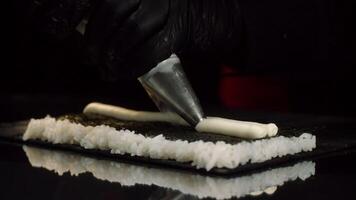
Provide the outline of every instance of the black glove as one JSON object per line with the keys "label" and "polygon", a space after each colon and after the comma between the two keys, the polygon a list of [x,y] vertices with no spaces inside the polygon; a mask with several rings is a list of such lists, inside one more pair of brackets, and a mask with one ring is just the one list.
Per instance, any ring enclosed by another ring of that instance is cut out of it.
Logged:
{"label": "black glove", "polygon": [[239,7],[236,0],[101,0],[95,7],[87,25],[85,35],[85,40],[87,44],[88,57],[92,63],[100,65],[110,78],[120,78],[133,79],[143,74],[156,65],[160,61],[169,57],[171,53],[176,53],[181,59],[183,63],[187,60],[205,61],[203,63],[214,62],[229,62],[230,58],[235,59],[240,46],[241,28],[242,25]]}
{"label": "black glove", "polygon": [[86,57],[90,64],[98,65],[106,75],[107,78],[116,79],[134,79],[146,72],[160,61],[169,57],[171,53],[177,53],[186,67],[189,60],[196,66],[200,63],[209,64],[219,62],[228,62],[235,59],[239,53],[241,30],[241,18],[237,0],[25,0],[22,12],[27,26],[33,30],[34,37],[48,41],[61,42],[73,33],[78,25],[85,17],[89,16],[85,34],[85,40],[86,44],[83,49],[86,53]]}

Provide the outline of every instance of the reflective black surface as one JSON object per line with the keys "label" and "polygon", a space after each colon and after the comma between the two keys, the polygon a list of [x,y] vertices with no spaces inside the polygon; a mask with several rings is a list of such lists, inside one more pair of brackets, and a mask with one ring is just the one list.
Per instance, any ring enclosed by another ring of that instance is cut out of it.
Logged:
{"label": "reflective black surface", "polygon": [[[170,185],[174,189],[155,185],[138,184],[132,186],[128,186],[124,183],[116,182],[111,183],[106,180],[101,180],[96,177],[92,173],[88,172],[75,176],[67,172],[60,176],[57,172],[36,166],[32,166],[22,147],[9,144],[0,144],[0,174],[1,196],[9,198],[18,199],[28,198],[35,199],[132,199],[198,199],[198,197],[191,194],[185,194],[177,189],[176,184]],[[354,199],[355,195],[354,187],[356,183],[355,158],[356,160],[356,153],[351,151],[346,151],[339,154],[319,159],[315,163],[315,174],[303,181],[299,179],[295,180],[290,180],[282,185],[277,187],[277,190],[271,195],[263,193],[258,196],[252,196],[248,194],[243,194],[243,199],[333,199],[339,198]],[[133,185],[139,179],[140,174],[131,173]],[[188,176],[183,171],[182,177]],[[197,188],[204,188],[204,186],[195,186]],[[109,174],[108,177],[113,177],[113,174]],[[67,166],[76,163],[68,163]],[[205,182],[205,184],[211,184],[211,182]],[[46,163],[47,167],[52,165]],[[55,168],[59,166],[51,166]],[[200,191],[195,191],[199,194]],[[196,176],[191,174],[189,176]]]}

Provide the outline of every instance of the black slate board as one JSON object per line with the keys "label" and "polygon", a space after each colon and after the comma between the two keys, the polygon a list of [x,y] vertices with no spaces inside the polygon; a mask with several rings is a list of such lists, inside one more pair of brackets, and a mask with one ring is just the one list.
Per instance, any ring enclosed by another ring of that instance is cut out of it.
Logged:
{"label": "black slate board", "polygon": [[[214,168],[208,172],[204,169],[197,169],[189,163],[183,163],[172,160],[153,159],[135,156],[112,154],[108,151],[85,149],[77,145],[53,144],[37,140],[22,141],[21,138],[25,130],[28,121],[14,123],[0,124],[0,141],[3,141],[38,146],[50,149],[58,149],[67,151],[71,151],[91,156],[120,161],[121,162],[138,163],[151,166],[178,169],[188,170],[204,174],[215,175],[231,175],[263,170],[275,166],[289,164],[303,160],[308,160],[331,153],[354,147],[356,146],[356,137],[349,135],[343,135],[339,134],[334,138],[328,134],[316,134],[323,132],[321,127],[306,130],[284,127],[280,128],[279,134],[286,136],[295,136],[307,131],[317,135],[317,148],[311,152],[305,152],[287,156],[280,158],[276,158],[260,163],[248,163],[233,169],[223,168]],[[206,141],[224,141],[228,143],[235,144],[241,142],[241,139],[234,137],[205,133],[198,133],[189,127],[177,126],[165,123],[147,123],[122,121],[96,116],[87,116],[79,114],[80,115],[67,115],[59,117],[61,119],[68,119],[71,121],[88,125],[106,124],[114,127],[118,129],[125,128],[130,130],[134,130],[146,136],[152,136],[162,134],[168,139],[175,140],[179,139],[191,141],[201,140]]]}

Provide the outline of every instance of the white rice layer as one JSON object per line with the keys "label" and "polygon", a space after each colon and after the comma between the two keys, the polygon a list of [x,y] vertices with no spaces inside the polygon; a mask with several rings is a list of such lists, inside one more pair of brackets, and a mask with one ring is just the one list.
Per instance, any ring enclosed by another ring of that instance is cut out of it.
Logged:
{"label": "white rice layer", "polygon": [[292,181],[297,179],[304,180],[315,174],[315,162],[302,162],[289,167],[284,167],[273,169],[258,173],[235,178],[212,177],[161,169],[151,168],[104,160],[99,160],[82,156],[78,154],[72,154],[67,152],[43,150],[43,149],[34,148],[23,146],[30,163],[34,167],[41,167],[54,172],[61,176],[65,173],[69,173],[74,176],[89,172],[97,179],[118,183],[124,186],[133,186],[137,184],[150,185],[155,185],[161,187],[179,191],[185,194],[196,196],[199,198],[207,198],[228,199],[234,197],[242,197],[251,194],[268,193],[271,188],[274,192],[278,186],[282,186],[285,182]]}
{"label": "white rice layer", "polygon": [[288,137],[280,136],[271,138],[252,141],[246,141],[233,145],[220,141],[215,143],[199,141],[191,142],[179,140],[172,141],[167,139],[161,134],[154,137],[146,137],[134,131],[126,130],[116,130],[115,128],[104,125],[96,126],[85,126],[65,120],[59,120],[48,116],[42,119],[32,119],[29,123],[22,140],[37,139],[56,144],[77,144],[87,149],[93,149],[110,150],[112,154],[129,154],[133,156],[141,156],[156,159],[172,159],[181,162],[189,162],[197,168],[205,168],[208,172],[212,167],[223,168],[235,168],[248,162],[255,163],[263,162],[270,159],[298,153],[304,151],[312,151],[316,146],[316,137],[308,133],[304,133],[298,137]]}

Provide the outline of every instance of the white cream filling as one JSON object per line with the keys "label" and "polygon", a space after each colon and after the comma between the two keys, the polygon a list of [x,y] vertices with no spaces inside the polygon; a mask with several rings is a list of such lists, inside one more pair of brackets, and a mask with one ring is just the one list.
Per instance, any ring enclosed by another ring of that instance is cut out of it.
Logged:
{"label": "white cream filling", "polygon": [[[199,132],[206,132],[225,135],[233,136],[242,138],[253,139],[275,136],[278,131],[278,127],[272,123],[268,124],[264,124],[255,122],[241,121],[235,120],[216,117],[207,117],[197,124],[195,128]],[[128,109],[122,107],[110,105],[99,103],[90,103],[85,107],[83,112],[86,114],[94,114],[106,116],[111,117],[122,120],[150,122],[154,121],[167,122],[175,124],[188,125],[182,118],[175,114],[171,113],[152,112],[144,111],[139,111]]]}
{"label": "white cream filling", "polygon": [[214,167],[221,168],[235,168],[248,162],[257,163],[265,161],[276,157],[280,157],[305,151],[310,151],[316,147],[316,137],[306,132],[298,137],[288,137],[280,136],[267,139],[262,139],[248,142],[246,141],[233,145],[220,141],[215,143],[211,142],[196,141],[192,142],[177,140],[173,141],[167,139],[161,134],[154,137],[147,137],[129,130],[116,130],[115,128],[103,125],[97,126],[85,126],[65,120],[60,120],[47,116],[46,118],[40,119],[32,119],[29,123],[26,131],[23,136],[23,140],[33,139],[37,139],[57,144],[76,144],[88,149],[94,149],[109,150],[114,154],[129,154],[133,156],[141,156],[156,159],[172,159],[181,162],[189,162],[197,168],[204,168],[208,171]]}
{"label": "white cream filling", "polygon": [[274,123],[267,124],[263,124],[252,122],[241,121],[222,118],[216,117],[209,117],[199,122],[195,128],[199,132],[206,132],[215,133],[232,136],[235,136],[243,138],[254,139],[263,138],[267,136],[274,136],[278,133],[278,128]]}
{"label": "white cream filling", "polygon": [[83,113],[86,114],[93,114],[105,116],[127,121],[152,122],[166,122],[176,124],[184,125],[188,126],[188,123],[187,123],[179,116],[173,113],[169,113],[144,111],[140,111],[129,109],[122,107],[99,103],[94,102],[89,104],[84,108]]}
{"label": "white cream filling", "polygon": [[243,197],[247,195],[256,195],[264,193],[268,194],[272,194],[277,190],[277,186],[282,186],[285,182],[292,181],[297,179],[304,180],[315,174],[315,162],[302,162],[289,167],[282,167],[262,172],[235,178],[212,177],[161,169],[151,168],[110,161],[104,160],[99,160],[65,152],[45,150],[23,146],[30,163],[34,167],[41,167],[54,172],[61,176],[68,171],[73,177],[88,172],[98,179],[111,182],[118,183],[124,186],[133,186],[137,184],[152,185],[179,191],[185,194],[192,195],[201,198],[209,198],[225,199]]}

